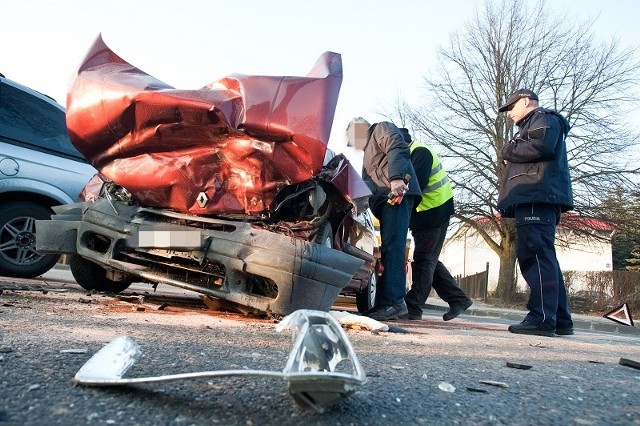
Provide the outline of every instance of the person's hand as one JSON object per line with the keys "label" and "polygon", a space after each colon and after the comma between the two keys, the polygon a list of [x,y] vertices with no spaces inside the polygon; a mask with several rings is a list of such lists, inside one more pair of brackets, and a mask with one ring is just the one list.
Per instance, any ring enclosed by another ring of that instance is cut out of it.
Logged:
{"label": "person's hand", "polygon": [[390,181],[390,190],[388,204],[392,205],[396,205],[401,203],[404,196],[408,189],[408,185],[404,181],[400,179]]}
{"label": "person's hand", "polygon": [[395,179],[390,182],[390,192],[395,196],[404,196],[408,189],[408,185],[401,179]]}

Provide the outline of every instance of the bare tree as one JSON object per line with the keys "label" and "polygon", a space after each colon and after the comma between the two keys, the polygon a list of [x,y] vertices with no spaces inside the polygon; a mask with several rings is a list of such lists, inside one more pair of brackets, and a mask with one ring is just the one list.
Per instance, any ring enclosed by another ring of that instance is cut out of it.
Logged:
{"label": "bare tree", "polygon": [[496,217],[497,188],[504,171],[500,150],[514,133],[514,123],[504,114],[497,114],[497,106],[503,103],[511,92],[519,88],[529,88],[538,93],[542,106],[554,109],[566,116],[572,127],[567,140],[568,153],[573,183],[575,210],[582,215],[605,218],[601,202],[615,188],[632,189],[640,170],[633,154],[639,143],[638,133],[629,130],[625,119],[638,100],[636,96],[640,66],[633,49],[621,49],[617,40],[600,44],[596,42],[591,29],[593,22],[574,23],[566,16],[550,15],[544,1],[533,4],[522,0],[507,0],[500,3],[488,1],[461,30],[453,34],[448,46],[439,50],[435,73],[425,77],[424,103],[417,107],[407,107],[402,118],[408,117],[414,132],[437,148],[446,165],[455,188],[458,220],[474,228],[500,257],[500,266],[497,296],[509,298],[515,290],[516,262],[516,235],[513,221]]}

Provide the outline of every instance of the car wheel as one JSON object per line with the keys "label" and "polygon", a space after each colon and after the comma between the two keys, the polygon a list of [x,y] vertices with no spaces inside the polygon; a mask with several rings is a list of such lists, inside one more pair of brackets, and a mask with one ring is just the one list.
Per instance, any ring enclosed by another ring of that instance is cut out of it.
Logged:
{"label": "car wheel", "polygon": [[30,202],[11,202],[2,206],[0,217],[0,273],[7,276],[31,278],[41,275],[51,269],[59,259],[60,254],[41,254],[36,251],[36,237],[35,220],[51,219],[52,211],[45,206]]}
{"label": "car wheel", "polygon": [[131,278],[126,278],[120,281],[112,280],[106,277],[106,270],[99,265],[79,255],[75,254],[70,256],[69,266],[73,276],[79,285],[86,290],[91,291],[98,291],[116,293],[120,293],[129,287],[134,280]]}
{"label": "car wheel", "polygon": [[378,301],[377,296],[378,296],[377,287],[378,281],[376,272],[372,272],[370,276],[369,281],[366,288],[357,293],[356,294],[356,304],[358,312],[363,313],[368,312],[376,306]]}
{"label": "car wheel", "polygon": [[320,226],[317,233],[314,238],[314,243],[322,245],[333,249],[333,235],[332,230],[331,223],[325,220]]}

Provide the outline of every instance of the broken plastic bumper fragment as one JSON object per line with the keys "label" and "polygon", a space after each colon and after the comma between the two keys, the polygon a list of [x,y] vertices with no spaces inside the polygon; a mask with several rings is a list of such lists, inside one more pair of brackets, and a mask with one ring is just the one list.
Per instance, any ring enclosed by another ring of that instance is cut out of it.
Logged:
{"label": "broken plastic bumper fragment", "polygon": [[278,332],[288,326],[292,328],[294,344],[284,371],[289,384],[289,392],[299,406],[321,412],[327,407],[347,397],[361,386],[367,377],[359,362],[350,341],[339,323],[328,312],[309,310],[299,310],[286,317],[277,327]]}
{"label": "broken plastic bumper fragment", "polygon": [[288,327],[292,329],[293,348],[290,353],[286,366],[282,372],[258,370],[230,370],[208,371],[148,377],[122,378],[125,374],[141,356],[140,348],[133,338],[126,336],[115,339],[102,348],[87,361],[75,375],[74,380],[76,384],[95,386],[113,386],[209,377],[256,376],[283,379],[287,381],[290,394],[300,407],[322,412],[328,407],[349,396],[365,382],[366,376],[358,360],[351,343],[338,322],[329,314],[323,311],[305,310],[298,310],[283,319],[276,329],[280,331]]}

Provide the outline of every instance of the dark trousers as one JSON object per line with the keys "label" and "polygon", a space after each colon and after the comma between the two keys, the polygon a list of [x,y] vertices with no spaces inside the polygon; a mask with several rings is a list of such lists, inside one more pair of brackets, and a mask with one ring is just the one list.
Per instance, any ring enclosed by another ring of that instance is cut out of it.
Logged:
{"label": "dark trousers", "polygon": [[556,226],[560,217],[560,207],[552,204],[521,204],[516,206],[515,213],[518,241],[517,256],[521,272],[531,291],[527,305],[528,313],[524,320],[536,324],[543,324],[555,327],[564,327],[572,324],[565,285],[554,247]]}
{"label": "dark trousers", "polygon": [[441,299],[451,305],[463,302],[468,299],[467,295],[458,287],[456,281],[445,266],[438,260],[446,235],[449,223],[448,221],[439,227],[417,231],[412,231],[415,246],[412,265],[412,285],[405,299],[410,314],[418,315],[422,313],[421,306],[425,304],[432,287]]}
{"label": "dark trousers", "polygon": [[410,215],[415,198],[405,196],[399,205],[388,205],[386,196],[372,196],[369,201],[373,213],[380,222],[380,233],[382,242],[381,251],[381,259],[383,270],[379,289],[380,293],[379,305],[384,306],[396,305],[402,303],[406,292],[406,268],[405,251]]}

